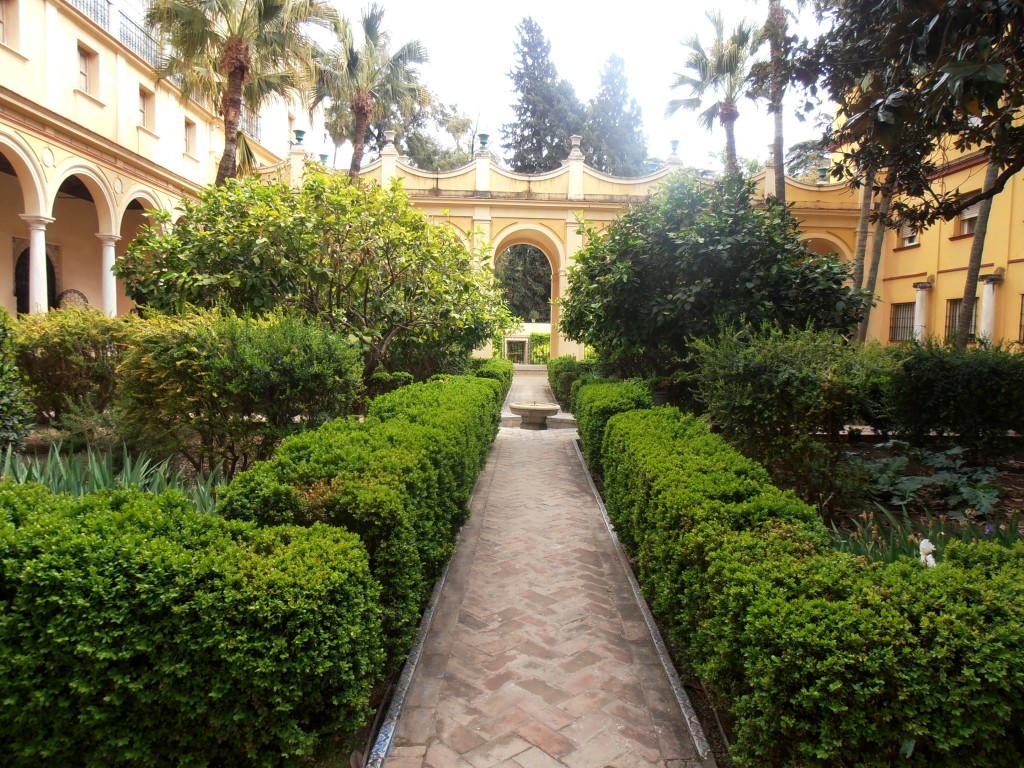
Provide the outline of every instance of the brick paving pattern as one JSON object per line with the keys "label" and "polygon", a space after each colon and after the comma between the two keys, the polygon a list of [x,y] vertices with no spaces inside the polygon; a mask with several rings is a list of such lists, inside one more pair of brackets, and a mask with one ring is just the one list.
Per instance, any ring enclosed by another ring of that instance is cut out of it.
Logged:
{"label": "brick paving pattern", "polygon": [[[632,768],[642,766],[685,768],[714,765],[712,759],[701,760],[614,547],[574,447],[575,430],[562,429],[537,432],[502,427],[478,485],[469,522],[445,584],[410,687],[385,768]],[[542,375],[517,373],[512,398],[552,399]]]}

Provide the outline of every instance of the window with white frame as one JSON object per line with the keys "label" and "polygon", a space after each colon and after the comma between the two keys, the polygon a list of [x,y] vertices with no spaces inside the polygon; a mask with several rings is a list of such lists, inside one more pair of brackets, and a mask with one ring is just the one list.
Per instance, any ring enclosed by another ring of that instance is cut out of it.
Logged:
{"label": "window with white frame", "polygon": [[155,96],[153,92],[141,86],[139,87],[139,113],[138,124],[152,131],[155,126],[155,118],[154,114]]}
{"label": "window with white frame", "polygon": [[97,96],[98,80],[98,56],[96,52],[79,42],[78,47],[78,89],[93,96]]}
{"label": "window with white frame", "polygon": [[184,153],[194,157],[196,152],[196,123],[188,118],[184,118]]}
{"label": "window with white frame", "polygon": [[8,14],[7,5],[7,0],[0,0],[0,43],[8,43],[7,24],[7,18]]}
{"label": "window with white frame", "polygon": [[980,206],[980,202],[972,205],[962,211],[959,216],[957,222],[957,235],[969,235],[975,232]]}
{"label": "window with white frame", "polygon": [[910,247],[918,244],[918,232],[911,224],[903,224],[899,231],[900,241],[900,247]]}

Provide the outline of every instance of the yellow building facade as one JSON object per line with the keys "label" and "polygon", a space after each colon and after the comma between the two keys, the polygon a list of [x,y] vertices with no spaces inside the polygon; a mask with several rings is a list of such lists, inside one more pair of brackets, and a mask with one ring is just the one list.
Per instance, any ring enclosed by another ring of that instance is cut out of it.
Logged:
{"label": "yellow building facade", "polygon": [[[112,314],[125,313],[132,306],[110,269],[145,221],[145,209],[175,210],[181,200],[213,182],[224,142],[222,121],[211,106],[182,100],[173,81],[154,82],[158,49],[141,24],[141,0],[0,0],[0,306],[10,312],[42,311],[59,305],[88,303]],[[568,269],[583,243],[578,230],[580,217],[603,229],[630,203],[650,193],[681,162],[673,155],[660,170],[639,178],[613,178],[585,165],[578,140],[560,169],[537,175],[516,174],[501,167],[484,147],[467,166],[444,174],[424,171],[405,163],[392,142],[363,171],[362,178],[383,183],[400,177],[417,208],[457,229],[467,243],[487,242],[493,257],[515,244],[531,244],[544,252],[551,266],[553,299],[566,295]],[[888,343],[931,336],[943,338],[955,319],[973,236],[972,210],[952,222],[943,222],[921,232],[887,232],[868,336]],[[984,254],[976,323],[976,334],[993,340],[1020,341],[1024,332],[1024,184],[1019,173],[994,201]],[[860,192],[842,184],[809,184],[787,178],[787,197],[811,252],[853,258]],[[260,166],[295,183],[307,154],[290,142],[295,128],[307,129],[306,119],[280,102],[271,104],[257,117],[247,116],[243,128]],[[953,160],[942,173],[945,187],[967,193],[980,189],[985,160],[978,153]],[[772,164],[754,179],[761,198],[775,187]],[[554,334],[551,354],[581,354],[580,347]],[[557,303],[550,319],[557,329]]]}
{"label": "yellow building facade", "polygon": [[[0,0],[0,306],[10,312],[42,311],[59,305],[89,303],[112,315],[128,311],[132,305],[110,271],[116,255],[123,252],[144,221],[146,208],[173,211],[179,202],[213,181],[224,143],[222,121],[210,107],[191,100],[182,105],[177,87],[170,81],[155,82],[154,66],[160,51],[140,23],[142,7],[97,0]],[[286,157],[294,119],[285,105],[278,102],[256,117],[248,115],[243,128],[260,164],[273,164]]]}

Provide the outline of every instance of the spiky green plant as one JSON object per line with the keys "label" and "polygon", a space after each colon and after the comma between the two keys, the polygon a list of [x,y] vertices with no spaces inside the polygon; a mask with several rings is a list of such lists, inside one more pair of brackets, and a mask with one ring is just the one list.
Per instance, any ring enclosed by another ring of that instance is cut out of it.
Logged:
{"label": "spiky green plant", "polygon": [[43,486],[54,492],[77,497],[102,490],[134,489],[157,494],[169,489],[181,491],[201,513],[213,513],[216,506],[216,490],[220,474],[218,465],[210,475],[189,482],[168,460],[156,463],[143,454],[133,456],[123,444],[119,462],[115,462],[115,452],[98,452],[89,447],[84,457],[63,451],[61,444],[52,444],[46,458],[19,455],[9,448],[4,452],[0,478],[22,484],[32,482]]}

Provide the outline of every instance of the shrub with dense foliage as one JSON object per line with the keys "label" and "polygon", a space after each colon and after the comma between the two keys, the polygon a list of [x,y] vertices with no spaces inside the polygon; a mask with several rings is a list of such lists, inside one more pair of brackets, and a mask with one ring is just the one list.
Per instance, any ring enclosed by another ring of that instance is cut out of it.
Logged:
{"label": "shrub with dense foliage", "polygon": [[356,535],[326,526],[263,528],[194,513],[181,495],[170,492],[158,497],[126,491],[76,498],[52,495],[39,486],[0,484],[0,733],[5,766],[85,765],[273,767],[306,765],[322,745],[351,740],[366,720],[373,686],[381,680],[383,655],[377,583],[370,574],[366,552]]}
{"label": "shrub with dense foliage", "polygon": [[261,459],[268,458],[280,439],[349,412],[360,394],[362,362],[353,343],[316,321],[274,311],[261,318],[245,318],[214,310],[175,316],[158,315],[129,322],[122,331],[123,356],[118,368],[117,408],[120,427],[126,437],[158,458],[180,455],[202,474],[208,474],[218,462],[227,477]]}
{"label": "shrub with dense foliage", "polygon": [[617,382],[601,382],[587,383],[580,386],[573,396],[574,415],[577,421],[581,449],[586,459],[591,472],[597,475],[602,475],[602,442],[608,420],[615,414],[637,409],[649,408],[653,405],[650,391],[645,383],[635,380]]}
{"label": "shrub with dense foliage", "polygon": [[497,380],[506,394],[511,387],[512,381],[514,374],[514,366],[512,362],[502,358],[491,358],[485,362],[477,369],[476,374],[478,377],[490,378]]}
{"label": "shrub with dense foliage", "polygon": [[561,329],[568,337],[593,346],[601,357],[626,375],[663,375],[677,369],[688,352],[690,339],[715,336],[721,322],[733,324],[746,320],[757,327],[771,323],[784,327],[849,329],[858,322],[864,305],[860,294],[846,285],[849,267],[837,258],[811,255],[799,237],[797,222],[785,206],[772,199],[757,208],[751,204],[752,185],[734,180],[711,184],[691,173],[672,176],[657,193],[626,210],[604,234],[587,228],[588,245],[578,254],[569,272],[569,290],[562,302]]}
{"label": "shrub with dense foliage", "polygon": [[860,765],[1014,767],[1024,763],[1024,744],[1019,729],[1024,713],[1024,547],[992,544],[950,545],[935,569],[908,558],[886,566],[836,551],[813,509],[772,486],[764,468],[737,453],[697,418],[666,408],[626,412],[610,419],[604,443],[604,480],[609,514],[629,551],[637,558],[640,582],[653,609],[675,645],[686,649],[696,672],[734,720],[732,756],[738,765],[765,768]]}
{"label": "shrub with dense foliage", "polygon": [[955,436],[955,442],[977,457],[994,454],[1008,447],[1008,431],[1024,432],[1024,355],[998,346],[982,346],[964,349],[929,342],[896,348],[892,353],[900,360],[884,388],[885,414],[899,435],[919,445],[933,434]]}
{"label": "shrub with dense foliage", "polygon": [[556,399],[563,409],[569,412],[572,408],[571,395],[572,384],[577,380],[591,373],[594,367],[591,363],[579,361],[572,354],[550,359],[547,364],[547,372],[549,385]]}
{"label": "shrub with dense foliage", "polygon": [[[413,207],[398,181],[386,188],[353,180],[310,164],[299,189],[252,178],[202,190],[197,201],[185,201],[183,214],[173,227],[168,213],[154,211],[155,224],[144,227],[126,254],[117,260],[115,272],[126,280],[129,293],[139,304],[162,311],[180,312],[188,305],[205,307],[226,306],[240,312],[262,312],[275,307],[297,307],[360,341],[365,357],[364,380],[381,365],[394,370],[416,370],[416,354],[437,356],[441,349],[465,356],[510,323],[510,316],[495,287],[483,247],[469,250],[452,226],[434,223]],[[392,348],[402,359],[391,361]]]}
{"label": "shrub with dense foliage", "polygon": [[757,459],[771,471],[774,477],[796,486],[804,498],[822,501],[835,491],[845,438],[841,433],[859,412],[859,396],[865,385],[865,372],[861,367],[861,350],[836,332],[771,328],[759,331],[748,328],[724,331],[714,340],[694,339],[695,366],[691,377],[697,398],[714,427],[745,455]]}
{"label": "shrub with dense foliage", "polygon": [[31,425],[32,412],[31,399],[32,393],[25,381],[16,363],[16,350],[11,320],[6,311],[0,309],[0,450],[19,445],[24,441]]}
{"label": "shrub with dense foliage", "polygon": [[431,588],[453,553],[455,537],[467,514],[467,503],[497,429],[504,390],[494,379],[460,376],[403,387],[373,400],[365,421],[339,420],[286,440],[271,459],[236,477],[223,493],[218,508],[226,517],[252,520],[264,525],[329,523],[357,533],[368,550],[372,572],[382,585],[383,620],[391,669],[406,655]]}
{"label": "shrub with dense foliage", "polygon": [[114,398],[118,347],[114,342],[124,320],[111,318],[97,308],[57,308],[46,313],[28,314],[18,318],[15,329],[18,364],[34,389],[35,419],[38,424],[59,423],[70,407],[96,413],[103,413]]}

